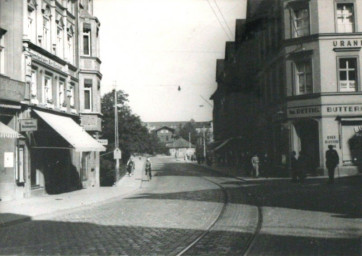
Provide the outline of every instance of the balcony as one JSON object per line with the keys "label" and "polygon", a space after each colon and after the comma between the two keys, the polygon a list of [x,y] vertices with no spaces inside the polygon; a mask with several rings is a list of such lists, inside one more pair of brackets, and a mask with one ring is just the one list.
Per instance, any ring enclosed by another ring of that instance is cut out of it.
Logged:
{"label": "balcony", "polygon": [[26,87],[24,82],[19,81],[11,79],[8,77],[0,74],[0,100],[6,100],[18,102],[24,100],[25,96],[25,89]]}

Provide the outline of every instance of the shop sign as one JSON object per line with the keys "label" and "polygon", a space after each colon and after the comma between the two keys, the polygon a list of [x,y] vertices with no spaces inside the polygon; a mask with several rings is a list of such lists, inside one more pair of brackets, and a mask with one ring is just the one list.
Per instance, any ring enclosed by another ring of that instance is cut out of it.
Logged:
{"label": "shop sign", "polygon": [[14,166],[14,153],[12,152],[4,152],[4,168],[13,168]]}
{"label": "shop sign", "polygon": [[64,71],[65,67],[61,65],[60,65],[54,61],[49,58],[42,55],[36,52],[32,51],[31,52],[31,58],[38,61],[46,64],[49,65],[54,68]]}
{"label": "shop sign", "polygon": [[99,143],[104,146],[107,146],[108,144],[108,139],[97,139],[98,143]]}
{"label": "shop sign", "polygon": [[324,142],[329,145],[330,144],[338,144],[339,142],[339,140],[336,135],[329,135],[331,136],[327,136],[325,141]]}
{"label": "shop sign", "polygon": [[308,107],[304,107],[288,108],[287,115],[288,113],[288,118],[302,117],[319,116],[321,111],[321,108],[318,106],[314,106],[310,107],[310,106]]}
{"label": "shop sign", "polygon": [[113,153],[114,153],[114,159],[121,159],[122,157],[122,153],[120,149],[118,148],[116,148]]}
{"label": "shop sign", "polygon": [[20,132],[27,132],[36,131],[38,130],[38,126],[37,119],[20,119]]}
{"label": "shop sign", "polygon": [[324,113],[322,114],[345,114],[343,113],[350,114],[362,114],[362,105],[329,105],[331,106],[325,105],[327,106],[323,106],[322,112]]}
{"label": "shop sign", "polygon": [[349,40],[334,40],[333,43],[333,47],[341,47],[339,48],[348,47],[362,47],[362,40],[358,39],[353,39]]}

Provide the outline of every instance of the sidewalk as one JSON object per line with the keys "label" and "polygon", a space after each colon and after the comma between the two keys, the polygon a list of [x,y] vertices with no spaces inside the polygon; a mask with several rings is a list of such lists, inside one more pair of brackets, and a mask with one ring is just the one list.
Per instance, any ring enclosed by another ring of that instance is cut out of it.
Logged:
{"label": "sidewalk", "polygon": [[54,195],[47,195],[11,201],[0,202],[0,227],[31,220],[60,213],[60,212],[67,211],[81,207],[88,206],[109,200],[123,198],[139,189],[141,185],[142,179],[137,178],[142,176],[142,172],[144,167],[142,163],[143,159],[136,162],[136,167],[132,176],[124,176],[112,187],[107,187],[89,188],[71,192]]}

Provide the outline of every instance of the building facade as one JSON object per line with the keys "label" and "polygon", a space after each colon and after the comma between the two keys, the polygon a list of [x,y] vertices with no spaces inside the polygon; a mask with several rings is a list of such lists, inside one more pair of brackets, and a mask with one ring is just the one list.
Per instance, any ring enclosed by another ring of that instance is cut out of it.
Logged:
{"label": "building facade", "polygon": [[2,135],[0,149],[1,156],[0,193],[1,201],[45,193],[59,193],[81,188],[99,185],[99,152],[105,149],[95,140],[101,131],[100,96],[100,83],[101,79],[99,53],[99,22],[93,15],[93,2],[89,0],[20,0],[8,1],[0,0],[0,92],[0,122],[15,132],[13,136]]}
{"label": "building facade", "polygon": [[[311,174],[326,174],[325,153],[329,145],[334,145],[340,157],[339,171],[350,174],[358,172],[360,158],[358,144],[352,142],[358,139],[362,121],[361,101],[362,97],[361,71],[360,64],[362,41],[362,20],[359,16],[362,12],[362,2],[353,0],[261,0],[257,1],[248,1],[247,18],[238,25],[232,59],[226,56],[222,68],[218,67],[218,89],[212,97],[215,103],[214,118],[215,135],[227,126],[221,123],[220,105],[226,106],[231,104],[246,122],[233,125],[231,129],[240,131],[239,135],[245,138],[252,138],[247,150],[268,154],[274,167],[273,171],[288,174],[289,158],[292,151],[304,153],[308,158]],[[232,114],[231,119],[238,120],[238,114]],[[237,104],[233,103],[232,98],[239,97]],[[249,127],[243,127],[247,121]],[[253,121],[249,122],[251,116]]]}

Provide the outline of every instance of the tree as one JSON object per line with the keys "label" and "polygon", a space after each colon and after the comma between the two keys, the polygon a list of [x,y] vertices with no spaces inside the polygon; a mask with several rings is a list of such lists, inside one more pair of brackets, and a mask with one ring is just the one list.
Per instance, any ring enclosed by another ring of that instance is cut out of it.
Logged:
{"label": "tree", "polygon": [[187,123],[181,127],[178,133],[178,137],[179,136],[188,141],[191,139],[191,143],[194,145],[196,145],[198,134],[196,130],[195,121],[191,119],[190,122]]}
{"label": "tree", "polygon": [[[163,153],[159,140],[153,134],[149,133],[147,128],[143,125],[139,116],[133,114],[129,106],[127,105],[128,101],[128,96],[124,91],[120,90],[117,93],[118,128],[119,138],[119,146],[122,151],[122,161],[125,165],[131,153],[146,153],[150,154],[159,153]],[[103,170],[103,174],[101,171],[101,176],[111,176],[114,166],[113,154],[112,153],[115,148],[114,141],[115,124],[114,119],[114,92],[109,93],[104,95],[101,100],[102,106],[101,110],[103,115],[102,130],[103,138],[108,139],[109,143],[106,153],[101,157],[101,167]],[[114,178],[110,177],[106,183],[112,183],[113,185]]]}

